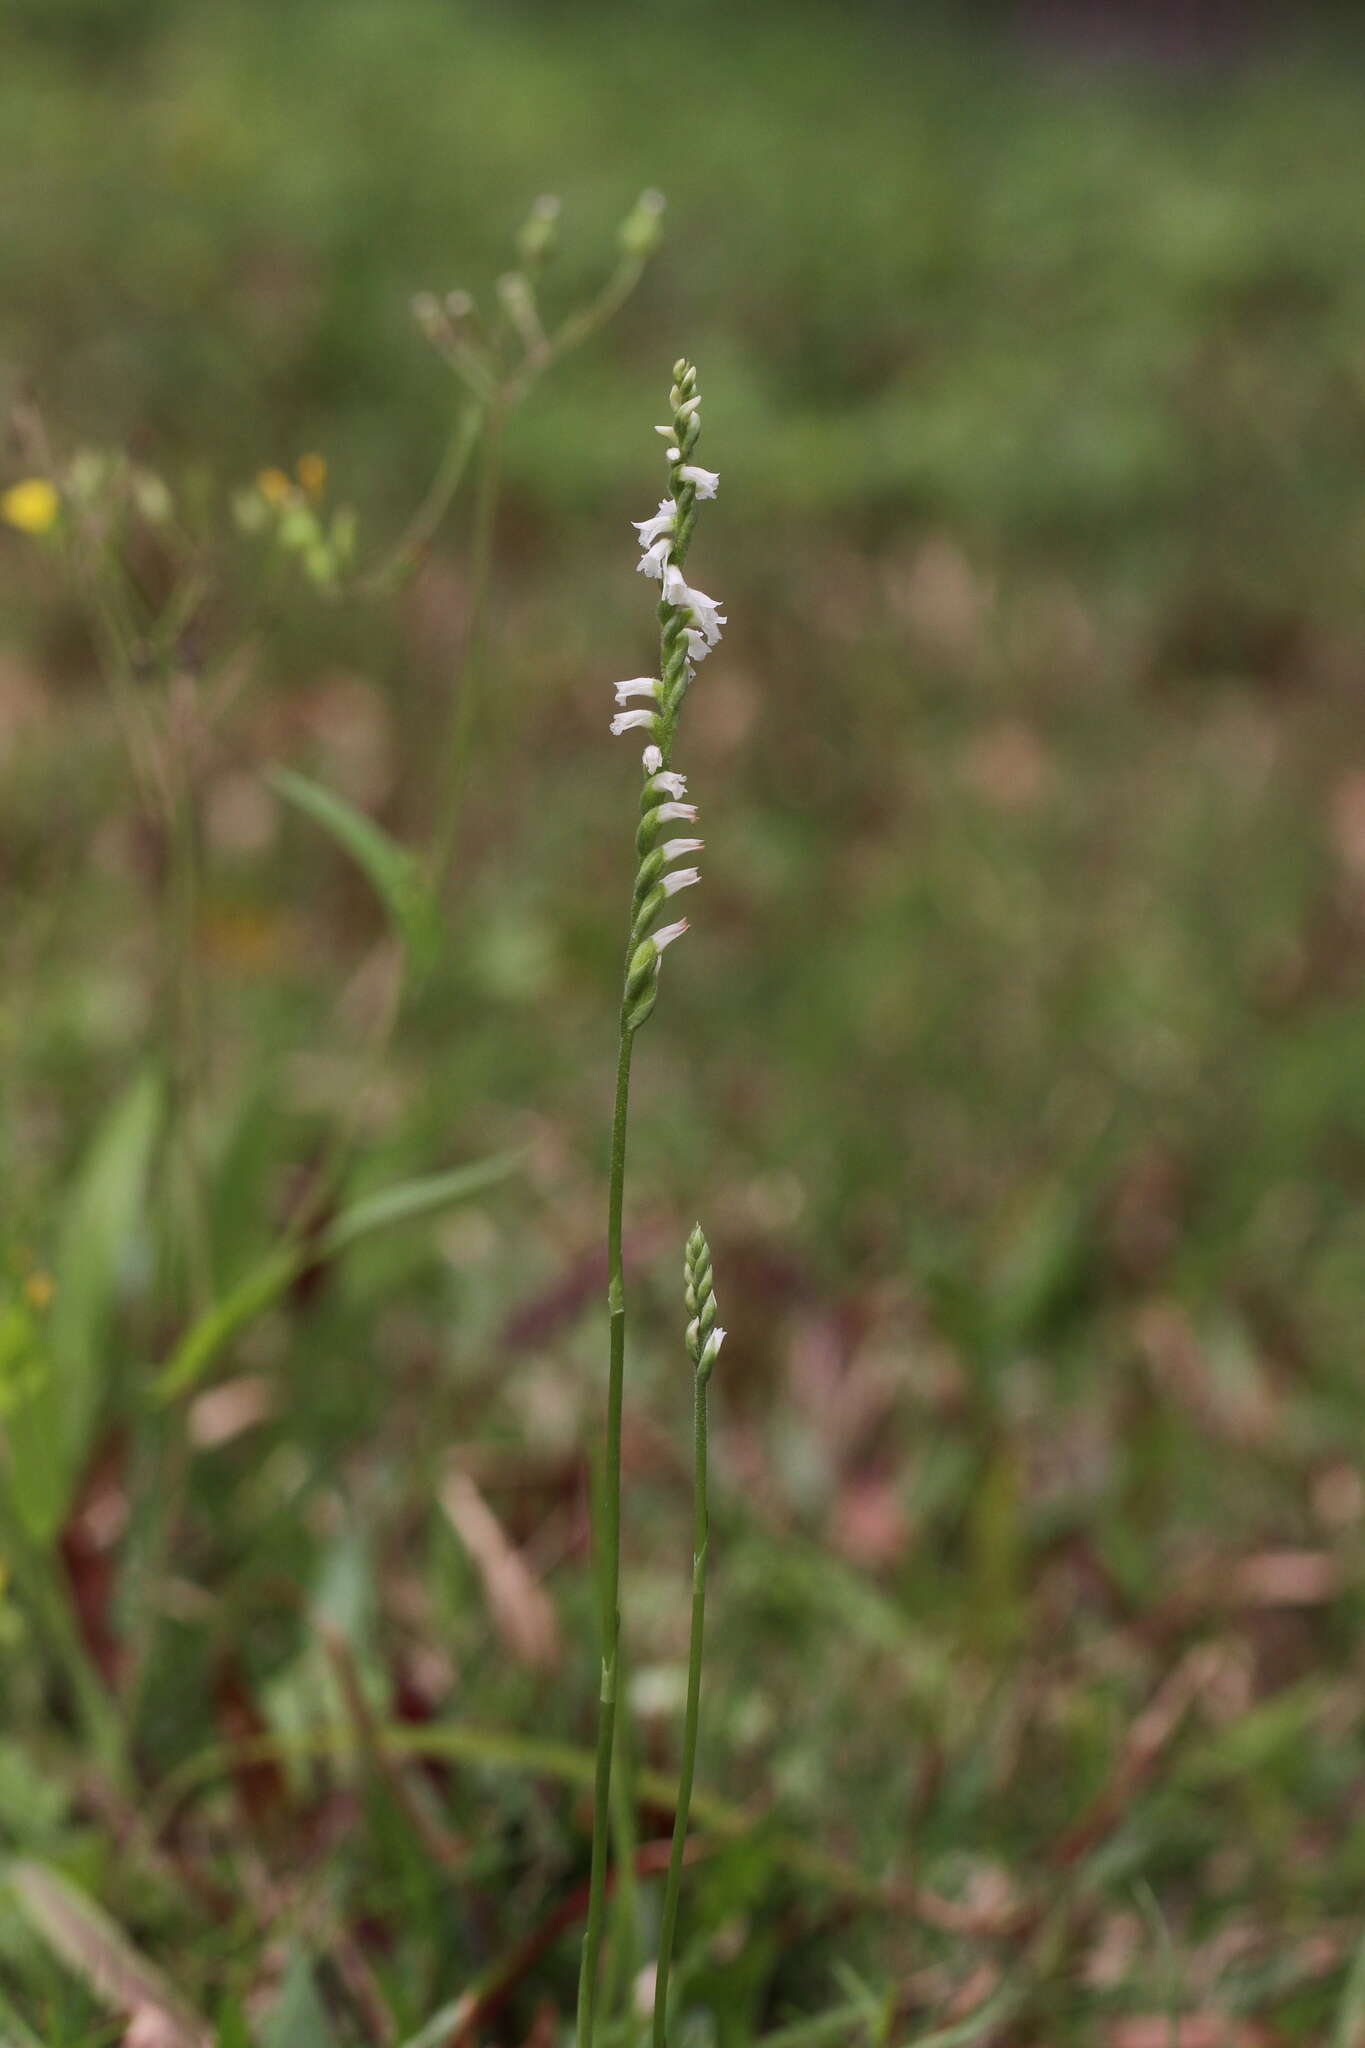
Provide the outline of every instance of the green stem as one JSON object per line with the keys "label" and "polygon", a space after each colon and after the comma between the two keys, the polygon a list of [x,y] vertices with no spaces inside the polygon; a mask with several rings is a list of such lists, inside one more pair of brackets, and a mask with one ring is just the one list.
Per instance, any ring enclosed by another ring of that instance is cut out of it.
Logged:
{"label": "green stem", "polygon": [[621,1483],[620,1469],[625,1347],[625,1317],[622,1230],[630,1073],[634,1034],[626,1025],[623,1007],[611,1145],[608,1223],[609,1376],[606,1451],[599,1522],[601,1551],[600,1574],[602,1656],[589,1897],[578,1999],[577,2048],[591,2048],[596,2013],[597,1979],[604,1919],[610,1819],[610,1795],[618,1674]]}
{"label": "green stem", "polygon": [[56,1550],[31,1542],[0,1488],[0,1540],[51,1654],[65,1675],[71,1701],[93,1756],[112,1783],[126,1789],[129,1773],[123,1723],[115,1701],[83,1641],[68,1581]]}
{"label": "green stem", "polygon": [[363,595],[386,595],[403,583],[416,567],[422,553],[429,544],[455,498],[484,421],[486,406],[477,400],[461,408],[429,489],[387,558],[360,581]]}
{"label": "green stem", "polygon": [[704,1625],[705,1579],[708,1539],[707,1478],[707,1378],[700,1369],[695,1376],[694,1420],[693,1577],[685,1721],[675,1821],[660,1932],[653,2014],[653,2048],[666,2048],[668,1981],[672,1958],[698,1737]]}
{"label": "green stem", "polygon": [[501,400],[491,405],[485,417],[485,436],[474,511],[470,580],[470,613],[444,767],[444,785],[430,850],[430,875],[438,890],[446,883],[453,860],[466,781],[467,766],[485,656],[493,557],[502,474],[502,433],[506,409]]}

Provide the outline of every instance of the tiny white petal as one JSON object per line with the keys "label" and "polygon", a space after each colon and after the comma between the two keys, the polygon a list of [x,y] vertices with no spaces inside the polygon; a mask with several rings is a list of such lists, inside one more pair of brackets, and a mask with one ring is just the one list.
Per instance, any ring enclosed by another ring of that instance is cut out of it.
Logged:
{"label": "tiny white petal", "polygon": [[702,500],[713,499],[717,494],[720,474],[697,466],[686,465],[681,468],[680,474],[683,480],[695,486],[697,498]]}
{"label": "tiny white petal", "polygon": [[615,696],[618,705],[625,704],[631,697],[647,697],[657,700],[660,693],[660,686],[657,679],[644,677],[618,682],[614,685]]}
{"label": "tiny white petal", "polygon": [[610,730],[612,734],[618,736],[632,729],[654,730],[655,715],[646,709],[639,708],[619,712],[611,719]]}
{"label": "tiny white petal", "polygon": [[660,499],[657,515],[640,522],[631,521],[639,536],[639,545],[643,548],[651,547],[664,535],[673,533],[677,505],[672,498]]}
{"label": "tiny white petal", "polygon": [[642,757],[642,764],[647,774],[653,776],[661,769],[663,757],[658,745],[650,744],[644,750]]}
{"label": "tiny white petal", "polygon": [[674,440],[675,431],[672,424],[655,425],[654,431],[670,443]]}
{"label": "tiny white petal", "polygon": [[712,649],[701,629],[689,627],[685,631],[688,652],[687,657],[690,662],[697,664],[704,660]]}
{"label": "tiny white petal", "polygon": [[688,419],[694,418],[700,408],[701,401],[700,394],[694,394],[682,403],[677,409],[678,415]]}
{"label": "tiny white petal", "polygon": [[689,928],[688,920],[684,918],[673,924],[661,928],[653,934],[653,942],[657,953],[661,953],[675,940],[684,934]]}
{"label": "tiny white petal", "polygon": [[703,634],[708,646],[715,646],[721,637],[721,629],[726,622],[726,616],[720,613],[718,607],[723,600],[713,599],[704,592],[694,587],[688,590],[685,602],[692,613],[696,626]]}
{"label": "tiny white petal", "polygon": [[689,590],[681,571],[674,565],[669,563],[663,573],[664,595],[668,602],[685,609],[688,604],[689,598]]}
{"label": "tiny white petal", "polygon": [[666,452],[666,459],[672,464],[678,464],[681,460],[681,451],[675,446],[670,446]]}
{"label": "tiny white petal", "polygon": [[697,807],[693,804],[668,802],[655,807],[652,815],[661,823],[676,822],[695,823],[698,815]]}
{"label": "tiny white petal", "polygon": [[725,1340],[726,1332],[722,1326],[716,1326],[707,1341],[703,1351],[703,1362],[713,1364],[721,1349]]}
{"label": "tiny white petal", "polygon": [[666,897],[698,883],[701,879],[699,870],[691,868],[669,872],[662,877],[661,885]]}
{"label": "tiny white petal", "polygon": [[672,542],[671,533],[659,539],[643,553],[637,565],[637,571],[655,580],[663,579],[667,570],[672,573],[668,558]]}
{"label": "tiny white petal", "polygon": [[685,776],[675,771],[669,771],[662,773],[657,773],[654,778],[655,787],[662,790],[671,797],[680,798],[685,795],[687,785]]}
{"label": "tiny white petal", "polygon": [[678,838],[666,842],[662,848],[663,859],[667,864],[686,855],[702,851],[705,842],[699,838]]}

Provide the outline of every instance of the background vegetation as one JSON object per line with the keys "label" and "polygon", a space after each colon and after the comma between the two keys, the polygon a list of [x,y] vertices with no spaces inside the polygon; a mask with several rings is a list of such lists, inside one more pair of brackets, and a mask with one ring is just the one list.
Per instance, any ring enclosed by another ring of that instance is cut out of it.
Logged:
{"label": "background vegetation", "polygon": [[[0,1834],[14,1879],[0,1914],[0,2037],[76,2048],[170,2020],[170,2000],[107,1972],[158,1968],[226,2044],[401,2042],[467,1992],[430,2040],[550,2041],[573,1996],[596,1678],[583,1465],[602,1401],[601,1212],[632,777],[606,733],[608,680],[640,668],[652,635],[626,522],[651,510],[667,366],[687,348],[707,392],[705,460],[724,474],[693,565],[732,621],[694,696],[686,748],[709,844],[694,930],[640,1047],[630,1247],[637,1303],[626,1451],[631,1737],[644,1780],[640,1950],[651,1953],[687,1622],[689,1373],[679,1345],[678,1258],[694,1212],[706,1218],[730,1342],[713,1384],[713,1594],[697,1830],[680,1942],[690,2040],[735,2044],[834,2011],[798,2038],[1153,2047],[1365,2040],[1359,1909],[1365,1867],[1361,1330],[1365,1325],[1365,209],[1365,79],[1349,50],[1246,49],[1213,65],[1084,67],[1055,40],[847,11],[648,8],[70,1],[7,8],[0,29],[0,395],[20,425],[2,483],[27,472],[35,416],[57,452],[119,447],[166,479],[214,576],[176,658],[230,677],[189,764],[208,877],[188,942],[202,974],[210,1242],[219,1290],[250,1271],[306,1196],[331,1121],[357,1102],[363,1131],[346,1199],[517,1148],[518,1171],[458,1209],[315,1262],[220,1354],[187,1408],[192,1456],[172,1556],[150,1554],[162,1429],[148,1391],[185,1321],[175,1174],[135,1156],[139,1093],[160,1027],[156,934],[167,850],[133,785],[85,622],[50,547],[0,532],[1,1372],[13,1417],[47,1327],[104,1256],[119,1297],[91,1314],[93,1452],[64,1518],[59,1559],[85,1650],[113,1692],[124,1755],[95,1756],[11,1550],[0,1612]],[[264,780],[277,763],[321,779],[403,837],[421,828],[468,617],[462,510],[391,600],[328,599],[234,530],[232,493],[314,451],[377,555],[421,492],[446,429],[451,387],[408,316],[414,291],[490,287],[538,190],[566,201],[547,297],[569,303],[645,184],[669,194],[666,244],[621,319],[538,390],[508,432],[489,658],[439,966],[403,1019],[378,1090],[363,1090],[383,915],[345,857]],[[54,1869],[111,1913],[138,1952],[99,1967]],[[130,1657],[150,1596],[168,1617],[130,1706]]]}

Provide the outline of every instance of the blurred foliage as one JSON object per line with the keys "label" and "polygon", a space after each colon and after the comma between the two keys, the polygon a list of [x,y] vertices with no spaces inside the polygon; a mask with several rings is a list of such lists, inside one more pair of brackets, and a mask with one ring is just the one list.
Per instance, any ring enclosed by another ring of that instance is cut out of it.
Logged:
{"label": "blurred foliage", "polygon": [[[0,392],[58,451],[118,448],[165,486],[210,582],[174,656],[232,683],[191,764],[208,877],[192,940],[206,982],[205,1143],[215,1279],[226,1297],[266,1269],[342,1112],[364,1138],[328,1243],[356,1208],[516,1146],[525,1172],[442,1217],[279,1272],[269,1311],[230,1331],[189,1414],[193,1470],[127,1781],[93,1800],[16,1539],[0,1543],[0,1844],[99,1901],[225,2042],[401,2040],[513,1959],[487,2038],[519,2042],[572,1999],[575,1924],[552,1919],[586,1872],[584,1777],[596,1686],[582,1460],[602,1395],[599,1234],[632,777],[606,734],[609,680],[646,660],[652,628],[625,521],[650,511],[666,368],[685,346],[706,388],[705,459],[725,478],[695,563],[733,622],[694,695],[685,752],[709,842],[702,908],[637,1061],[626,1608],[636,1760],[666,1775],[675,1750],[687,1588],[687,1399],[674,1273],[687,1224],[705,1215],[732,1334],[714,1384],[713,1586],[698,1825],[678,1950],[688,2041],[733,2044],[834,2006],[834,2038],[912,2041],[981,2007],[979,2038],[1147,2048],[1173,1993],[1206,2042],[1320,2041],[1356,2023],[1365,1701],[1359,1331],[1365,1326],[1365,213],[1360,204],[1365,77],[1344,51],[1251,50],[1236,68],[1085,70],[1045,43],[865,11],[501,7],[56,0],[0,19]],[[149,1388],[187,1332],[177,1184],[146,1170],[139,1076],[159,1028],[154,926],[167,849],[129,774],[85,622],[50,547],[0,529],[0,867],[7,897],[0,1021],[0,1413],[34,1395],[61,1312],[80,1340],[71,1442],[95,1451],[60,1546],[82,1629],[117,1694],[145,1611],[160,1440]],[[443,955],[418,988],[378,1087],[362,1086],[385,913],[341,846],[280,802],[274,764],[334,795],[331,823],[396,909],[432,795],[432,756],[467,623],[463,510],[390,603],[281,575],[235,531],[233,497],[315,450],[372,558],[426,485],[452,397],[407,311],[414,292],[489,286],[538,190],[566,202],[546,299],[572,304],[639,188],[668,192],[665,250],[618,323],[538,390],[507,434],[488,698],[479,714]],[[0,1993],[51,2048],[114,2039],[101,1990],[0,1905]],[[452,1456],[554,1605],[566,1645],[550,1676],[500,1634],[488,1565],[443,1501]],[[169,542],[144,516],[129,559],[155,590]],[[642,1833],[668,1831],[657,1778]]]}

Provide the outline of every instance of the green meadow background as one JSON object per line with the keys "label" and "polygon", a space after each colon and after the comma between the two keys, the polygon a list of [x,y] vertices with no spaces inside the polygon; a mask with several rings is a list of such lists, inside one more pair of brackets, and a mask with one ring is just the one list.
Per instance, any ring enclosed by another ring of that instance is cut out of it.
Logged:
{"label": "green meadow background", "polygon": [[[636,757],[607,734],[611,681],[650,666],[653,621],[628,522],[654,510],[670,364],[696,359],[719,498],[701,518],[689,568],[731,619],[689,702],[679,756],[703,810],[704,878],[639,1048],[626,1233],[634,1312],[626,1439],[626,1633],[643,1842],[667,1836],[687,1622],[689,1375],[681,1347],[680,1250],[695,1214],[708,1226],[728,1344],[713,1384],[712,1577],[696,1862],[683,1903],[683,2039],[729,2048],[834,2011],[793,2039],[1147,2048],[1363,2041],[1365,1442],[1365,72],[1350,41],[1268,40],[1107,58],[1026,16],[792,8],[25,0],[0,19],[0,404],[57,452],[120,447],[163,477],[202,538],[213,581],[192,632],[233,679],[192,767],[207,875],[190,941],[203,978],[213,1265],[224,1288],[267,1252],[361,1069],[382,913],[347,858],[263,779],[284,764],[331,786],[403,839],[421,831],[468,618],[468,505],[461,499],[411,584],[384,601],[314,592],[236,533],[233,493],[314,451],[378,557],[427,484],[455,393],[408,311],[415,292],[465,287],[486,307],[534,196],[564,200],[545,301],[565,308],[610,269],[617,225],[645,185],[667,193],[664,243],[623,314],[536,390],[507,431],[490,634],[442,954],[369,1093],[350,1197],[516,1148],[519,1170],[470,1204],[359,1245],[234,1339],[192,1402],[186,1500],[122,1784],[101,1782],[18,1570],[0,1568],[0,1847],[0,2036],[62,2048],[124,2040],[123,2002],[33,1908],[35,1863],[81,1887],[226,2044],[403,2043],[470,1986],[501,1987],[470,2040],[551,2042],[572,2010],[597,1672],[584,1469],[604,1397],[602,1215]],[[53,549],[0,533],[0,1374],[21,1402],[13,1318],[80,1284],[70,1206],[97,1132],[162,1053],[155,938],[160,873],[82,615]],[[151,1379],[184,1321],[163,1227],[177,1194],[159,1171],[126,1216],[90,1454],[57,1554],[88,1648],[116,1691],[154,1475]],[[472,1545],[451,1474],[475,1488],[495,1534]],[[648,1856],[633,1905],[648,1958],[659,1904]],[[375,1758],[438,1728],[436,1760]],[[0,485],[32,467],[16,429]]]}

